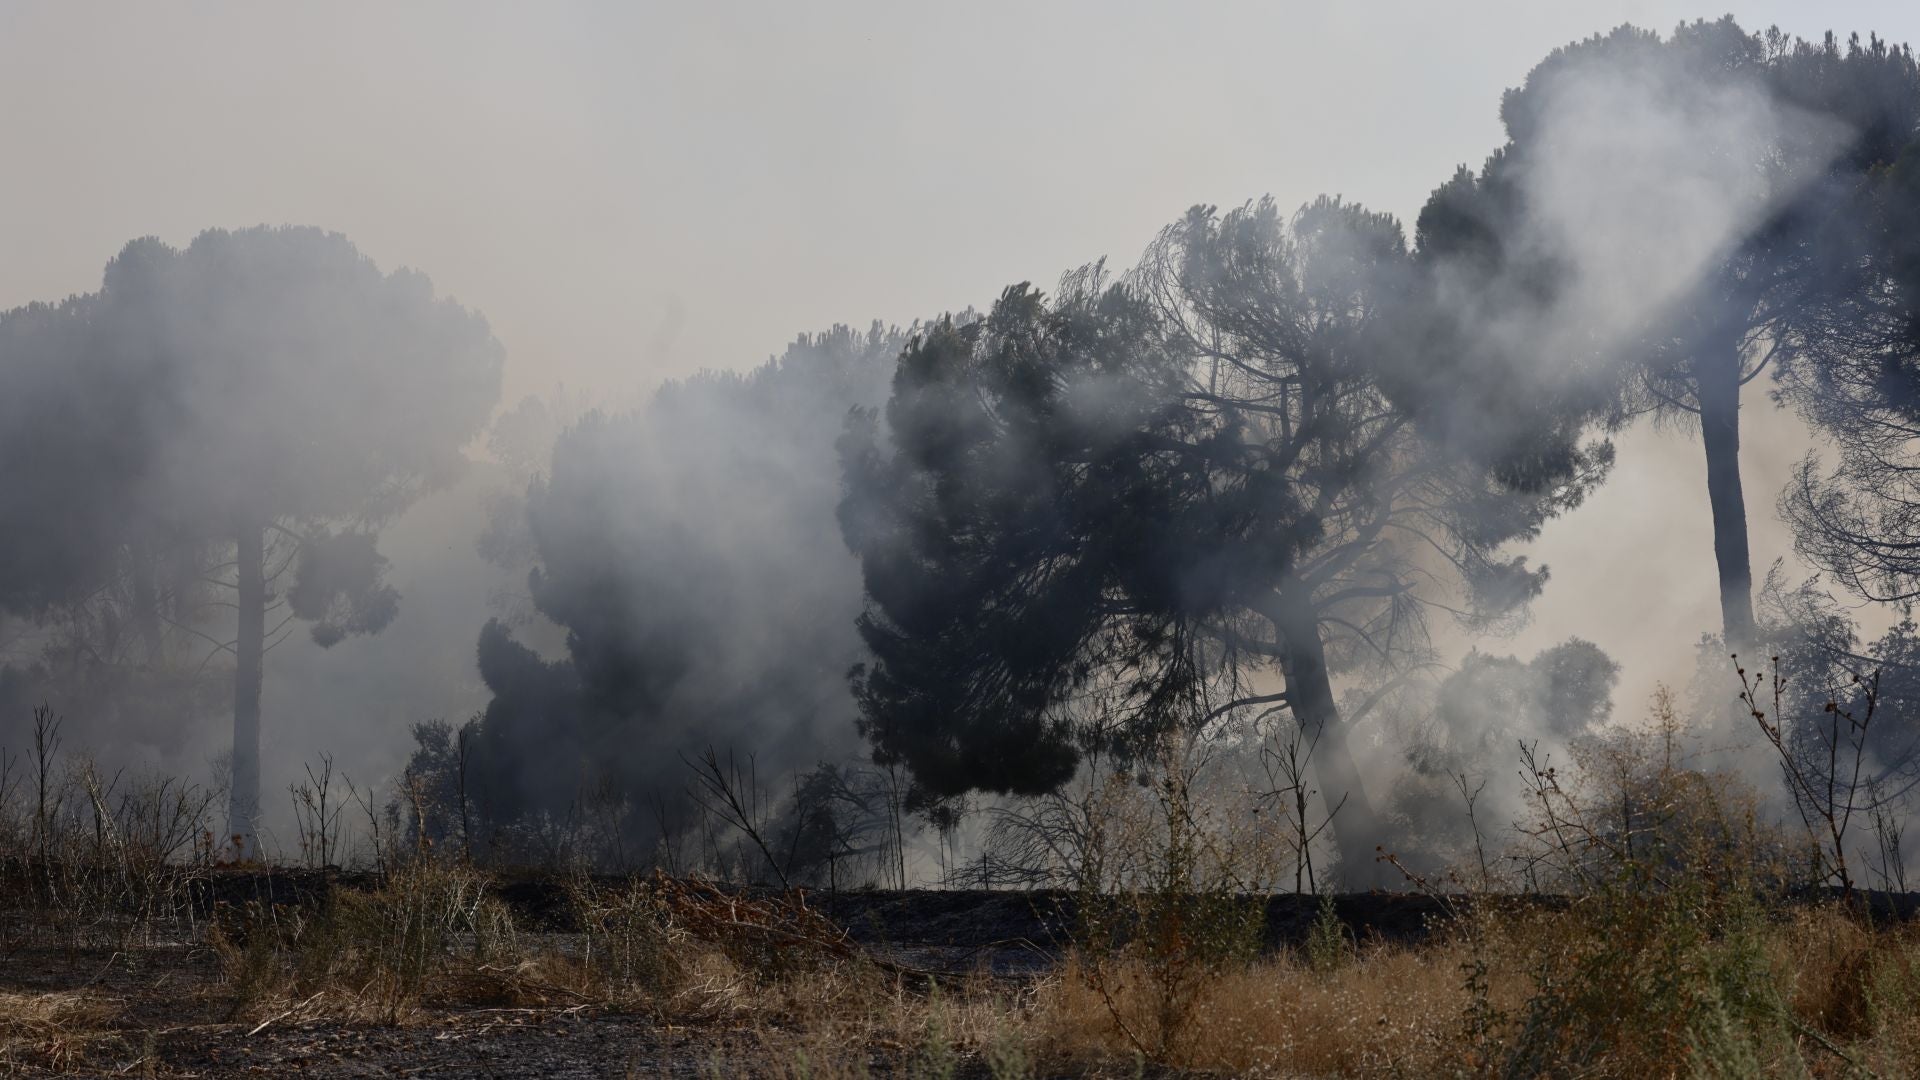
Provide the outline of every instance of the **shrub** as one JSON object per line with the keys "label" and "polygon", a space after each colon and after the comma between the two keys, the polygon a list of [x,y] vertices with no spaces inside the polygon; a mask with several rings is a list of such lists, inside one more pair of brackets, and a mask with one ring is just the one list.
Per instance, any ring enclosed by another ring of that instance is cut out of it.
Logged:
{"label": "shrub", "polygon": [[615,886],[601,885],[581,876],[569,884],[569,896],[584,935],[581,967],[592,993],[610,1003],[630,1003],[674,993],[688,975],[683,956],[689,943],[675,925],[660,890],[634,878]]}
{"label": "shrub", "polygon": [[485,876],[462,865],[422,859],[400,864],[375,891],[365,892],[333,885],[319,911],[309,914],[256,904],[243,911],[237,925],[221,934],[220,949],[239,1012],[278,992],[313,998],[331,996],[354,1012],[369,1010],[393,1022],[422,999],[430,984],[464,949],[466,959],[475,964],[516,954],[514,929],[507,911],[488,892]]}

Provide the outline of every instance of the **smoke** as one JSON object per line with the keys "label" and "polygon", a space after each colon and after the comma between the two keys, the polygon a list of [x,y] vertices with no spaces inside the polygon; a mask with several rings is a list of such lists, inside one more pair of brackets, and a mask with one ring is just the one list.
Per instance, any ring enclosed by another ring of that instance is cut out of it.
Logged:
{"label": "smoke", "polygon": [[176,753],[190,738],[222,678],[230,686],[234,831],[252,841],[258,811],[261,671],[264,658],[302,630],[321,648],[387,628],[400,606],[374,532],[427,492],[448,486],[465,464],[459,448],[482,428],[497,396],[503,355],[483,319],[436,295],[425,277],[407,270],[384,273],[341,236],[316,229],[209,230],[179,251],[153,239],[136,240],[107,266],[100,291],[54,307],[7,312],[1,393],[29,418],[7,426],[4,437],[27,440],[0,475],[0,501],[43,514],[37,530],[10,530],[0,544],[0,609],[37,621],[46,635],[31,669],[13,677],[76,716],[67,734],[78,743],[126,749],[128,739]]}
{"label": "smoke", "polygon": [[[1506,827],[1529,813],[1518,773],[1519,751],[1527,747],[1542,761],[1567,762],[1577,744],[1598,734],[1611,716],[1620,666],[1590,641],[1572,639],[1542,651],[1529,660],[1471,651],[1451,673],[1424,672],[1374,706],[1375,716],[1367,716],[1365,692],[1351,692],[1347,699],[1349,717],[1374,722],[1403,760],[1377,763],[1379,770],[1397,773],[1388,798],[1388,844],[1419,872],[1470,866],[1475,824],[1500,847]],[[1471,797],[1474,819],[1465,813]]]}
{"label": "smoke", "polygon": [[[829,450],[848,407],[879,405],[900,337],[836,334],[800,341],[779,361],[744,378],[707,376],[664,388],[655,402],[631,414],[589,417],[558,440],[549,473],[528,492],[524,533],[514,532],[511,502],[494,541],[534,564],[527,594],[541,619],[491,625],[480,637],[479,668],[494,698],[479,728],[490,811],[502,820],[564,813],[587,793],[610,784],[629,800],[677,796],[686,783],[683,757],[707,745],[757,752],[768,777],[788,776],[820,760],[857,754],[843,672],[865,655],[848,629],[861,588],[825,508],[837,498],[837,473]],[[1718,69],[1652,35],[1623,29],[1612,50],[1571,50],[1550,60],[1507,103],[1505,120],[1518,148],[1497,156],[1479,180],[1495,191],[1478,209],[1503,248],[1492,280],[1475,253],[1432,246],[1429,266],[1462,358],[1445,372],[1465,384],[1422,404],[1425,421],[1482,449],[1538,439],[1539,399],[1598,423],[1620,419],[1622,386],[1666,322],[1713,299],[1702,292],[1747,237],[1818,178],[1845,141],[1842,126],[1783,101],[1748,68]],[[1370,718],[1359,753],[1376,794],[1405,808],[1420,784],[1531,741],[1563,751],[1606,719],[1619,669],[1597,646],[1573,641],[1525,661],[1476,653],[1459,630],[1438,643],[1461,658],[1452,676],[1419,679],[1397,694],[1392,719]],[[1351,236],[1321,236],[1310,290],[1391,295],[1405,282],[1372,279],[1339,249]],[[1465,532],[1526,538],[1539,527],[1488,497],[1457,523]],[[540,636],[543,619],[565,635],[564,648],[529,649],[515,637]],[[1508,600],[1526,600],[1544,575],[1504,561],[1521,576]],[[1689,582],[1705,575],[1676,563],[1643,570]],[[1517,795],[1502,789],[1487,806],[1510,817]],[[1590,691],[1579,705],[1567,700],[1568,678]],[[1366,281],[1330,281],[1333,266]]]}
{"label": "smoke", "polygon": [[[848,410],[880,403],[906,333],[876,324],[864,333],[842,327],[796,339],[780,357],[745,375],[715,373],[665,385],[647,406],[627,414],[589,414],[558,437],[549,470],[530,486],[524,505],[531,605],[564,633],[564,656],[549,660],[513,639],[516,631],[496,621],[479,637],[479,669],[494,697],[478,728],[483,790],[475,797],[505,824],[543,813],[559,817],[587,791],[610,786],[636,816],[683,811],[689,760],[709,747],[755,761],[761,779],[777,786],[819,762],[844,760],[857,752],[846,673],[862,656],[853,623],[862,606],[858,571],[834,516],[840,485],[836,443]],[[662,822],[635,819],[626,826],[645,837]]]}
{"label": "smoke", "polygon": [[[1510,142],[1481,170],[1443,187],[1421,218],[1423,246],[1439,275],[1442,303],[1460,313],[1454,327],[1530,391],[1612,403],[1594,415],[1613,426],[1651,414],[1679,431],[1626,430],[1620,472],[1585,509],[1548,526],[1538,550],[1569,571],[1586,607],[1560,610],[1525,640],[1592,633],[1629,660],[1633,724],[1660,679],[1685,692],[1684,717],[1709,733],[1691,763],[1735,768],[1770,796],[1778,794],[1777,765],[1734,696],[1739,689],[1707,593],[1716,538],[1705,534],[1700,463],[1701,380],[1714,341],[1729,341],[1746,380],[1796,364],[1794,311],[1846,287],[1865,254],[1853,189],[1866,169],[1913,135],[1912,65],[1898,54],[1747,36],[1724,21],[1684,25],[1668,39],[1627,27],[1558,51],[1502,102]],[[1811,585],[1783,606],[1781,576],[1805,574],[1777,567],[1760,594],[1762,639],[1742,654],[1782,655],[1798,690],[1786,703],[1788,724],[1809,726],[1829,699],[1859,709],[1846,677],[1862,673],[1862,654],[1897,665],[1906,640],[1896,633],[1853,652],[1854,620]],[[1810,436],[1794,414],[1762,407],[1757,386],[1745,394],[1743,549],[1749,525],[1762,563],[1788,549],[1788,530],[1771,514],[1773,490]],[[1421,822],[1448,801],[1459,819],[1462,792],[1422,788],[1418,767],[1397,797],[1438,800],[1405,818]],[[1652,513],[1670,546],[1654,559],[1622,542]],[[1885,746],[1911,747],[1912,738],[1883,729],[1868,768],[1893,768]],[[1380,739],[1421,753],[1448,740],[1403,731]],[[1502,414],[1471,407],[1455,423],[1473,431]],[[1574,747],[1546,732],[1537,736],[1566,764]],[[1513,762],[1514,734],[1489,721],[1483,729],[1506,737],[1503,762]],[[1455,679],[1488,665],[1470,651]],[[1773,404],[1800,405],[1787,382]],[[1436,687],[1432,714],[1447,712],[1447,694]],[[1486,796],[1512,809],[1497,780]]]}
{"label": "smoke", "polygon": [[[1720,291],[1726,264],[1781,207],[1819,181],[1849,134],[1844,123],[1787,102],[1766,79],[1753,42],[1727,21],[1683,27],[1670,41],[1629,26],[1557,51],[1502,100],[1509,141],[1476,173],[1464,169],[1436,191],[1419,217],[1418,247],[1436,282],[1436,302],[1454,334],[1505,382],[1579,402],[1610,397],[1677,333],[1675,323],[1745,320],[1738,295]],[[1503,420],[1469,404],[1453,426],[1467,434]]]}
{"label": "smoke", "polygon": [[[0,541],[0,744],[43,695],[63,703],[71,739],[192,773],[223,749],[232,698],[231,623],[205,579],[221,577],[229,540],[207,524],[234,515],[233,492],[283,486],[302,458],[337,462],[371,446],[419,460],[400,477],[354,469],[345,487],[378,489],[364,506],[334,499],[301,518],[279,594],[295,619],[266,666],[267,800],[300,761],[330,751],[355,778],[384,786],[402,761],[411,724],[479,715],[482,797],[500,821],[565,814],[591,790],[610,786],[635,805],[685,789],[684,755],[710,745],[756,756],[770,781],[861,754],[845,672],[866,656],[853,624],[862,607],[860,575],[833,516],[842,481],[834,446],[850,408],[882,406],[905,335],[888,329],[803,337],[763,369],[675,381],[632,410],[561,392],[508,409],[477,442],[499,375],[476,382],[420,374],[361,397],[335,366],[234,361],[241,348],[205,346],[213,338],[257,345],[287,318],[353,329],[363,340],[341,350],[394,360],[411,352],[367,344],[385,324],[342,309],[273,307],[256,266],[185,296],[136,296],[144,265],[178,257],[144,243],[128,249],[99,292],[0,318],[0,520],[32,523]],[[1427,423],[1451,449],[1506,451],[1538,435],[1544,415],[1570,410],[1589,433],[1653,408],[1634,369],[1679,316],[1723,314],[1719,269],[1786,206],[1822,185],[1857,129],[1764,80],[1753,63],[1702,63],[1710,48],[1748,49],[1713,24],[1689,30],[1688,47],[1630,28],[1609,36],[1615,47],[1563,49],[1504,103],[1511,143],[1422,214],[1414,252],[1435,285],[1433,313],[1400,347]],[[1583,508],[1542,526],[1512,529],[1485,503],[1487,530],[1534,534],[1531,565],[1502,561],[1485,580],[1525,600],[1552,564],[1539,622],[1508,644],[1437,618],[1429,661],[1446,663],[1356,722],[1356,753],[1379,802],[1456,764],[1497,761],[1520,739],[1565,746],[1608,715],[1558,704],[1547,669],[1562,660],[1638,708],[1654,670],[1685,674],[1695,632],[1712,627],[1709,537],[1683,519],[1704,517],[1695,441],[1639,427],[1619,432],[1622,466]],[[757,267],[726,304],[669,300],[656,327],[555,331],[516,356],[517,372],[618,360],[627,383],[734,344],[747,330],[715,326],[717,310],[747,323],[802,310],[794,299],[766,300],[778,275]],[[732,259],[770,219],[809,208],[799,198],[719,225],[725,237],[695,259],[605,260],[577,300],[620,308],[626,272],[645,275],[647,296]],[[1790,418],[1758,407],[1764,383],[1748,388],[1746,468],[1756,551],[1785,550],[1784,531],[1766,516],[1785,445],[1804,437]],[[854,248],[902,267],[889,278],[981,283],[879,250],[875,213],[857,194],[835,195],[869,219]],[[507,252],[460,249],[448,271],[506,290],[471,265],[507,263]],[[1355,661],[1342,678],[1355,714],[1380,674]],[[205,317],[155,324],[145,312],[191,300]],[[1457,363],[1425,372],[1436,323]],[[397,295],[432,296],[423,277],[385,274]],[[1414,543],[1395,555],[1422,572],[1441,567]],[[287,431],[304,409],[329,416],[323,430]],[[1181,579],[1181,588],[1207,589],[1211,563]],[[1578,635],[1599,643],[1589,653],[1550,644]],[[587,227],[605,230],[607,217],[576,207]],[[1402,279],[1353,289],[1391,296]],[[426,429],[433,447],[396,445]]]}
{"label": "smoke", "polygon": [[1818,180],[1844,143],[1845,132],[1834,118],[1814,115],[1778,99],[1752,66],[1717,70],[1700,51],[1622,30],[1613,38],[1633,37],[1640,46],[1571,53],[1542,65],[1504,112],[1514,141],[1537,140],[1515,165],[1525,221],[1520,235],[1529,255],[1561,269],[1564,279],[1527,338],[1532,350],[1546,358],[1582,347],[1605,353],[1628,347],[1637,333],[1685,301],[1709,300],[1696,294],[1702,283],[1774,210]]}

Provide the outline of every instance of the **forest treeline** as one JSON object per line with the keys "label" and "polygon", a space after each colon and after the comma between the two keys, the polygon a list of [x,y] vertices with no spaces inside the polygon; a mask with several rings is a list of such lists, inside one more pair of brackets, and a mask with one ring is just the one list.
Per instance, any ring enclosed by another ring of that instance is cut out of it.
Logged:
{"label": "forest treeline", "polygon": [[[1569,753],[1606,736],[1618,666],[1579,638],[1524,659],[1477,651],[1448,662],[1440,638],[1500,634],[1552,583],[1525,545],[1608,480],[1617,433],[1647,419],[1681,426],[1703,453],[1714,550],[1669,555],[1718,589],[1719,627],[1656,627],[1683,648],[1708,629],[1692,719],[1753,734],[1730,653],[1786,674],[1779,750],[1816,784],[1838,768],[1821,717],[1875,716],[1853,739],[1855,789],[1898,811],[1920,770],[1920,632],[1909,618],[1864,641],[1857,606],[1910,604],[1920,585],[1920,67],[1904,45],[1747,32],[1729,18],[1656,34],[1627,26],[1556,50],[1499,102],[1506,143],[1438,183],[1412,223],[1337,197],[1190,209],[1153,238],[1136,264],[1075,268],[1048,289],[1013,283],[983,310],[801,336],[762,368],[668,383],[644,408],[610,414],[537,399],[498,410],[504,351],[484,322],[410,271],[383,273],[339,235],[303,228],[212,229],[181,249],[137,239],[108,264],[99,291],[0,315],[0,604],[0,625],[35,647],[0,671],[0,742],[22,745],[33,704],[159,726],[233,719],[226,833],[250,855],[261,818],[262,678],[275,643],[300,630],[322,647],[384,630],[408,602],[388,581],[380,531],[479,457],[508,470],[478,543],[510,595],[472,645],[491,702],[464,724],[422,723],[392,806],[420,836],[509,857],[572,829],[625,861],[725,863],[746,878],[906,880],[907,816],[947,838],[977,816],[980,881],[1041,881],[1071,858],[1032,839],[1073,835],[1074,786],[1169,765],[1169,740],[1210,739],[1207,767],[1238,776],[1290,822],[1299,868],[1321,850],[1350,884],[1382,883],[1381,845],[1457,856],[1480,835],[1437,820],[1525,754]],[[1744,489],[1741,427],[1777,408],[1798,414],[1820,443],[1779,492]],[[1755,579],[1747,522],[1777,508],[1818,580]]]}

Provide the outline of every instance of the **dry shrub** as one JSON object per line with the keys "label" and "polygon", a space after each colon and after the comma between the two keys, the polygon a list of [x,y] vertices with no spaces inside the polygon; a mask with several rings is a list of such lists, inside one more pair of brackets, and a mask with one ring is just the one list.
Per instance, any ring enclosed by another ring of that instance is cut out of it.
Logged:
{"label": "dry shrub", "polygon": [[437,977],[517,957],[513,923],[502,905],[488,894],[485,877],[465,866],[422,859],[397,866],[378,890],[363,892],[334,886],[320,911],[309,914],[283,908],[249,905],[232,928],[219,930],[215,940],[234,998],[234,1015],[248,1014],[286,997],[300,999],[300,1008],[395,1022],[426,997]]}
{"label": "dry shrub", "polygon": [[122,1056],[127,1048],[123,1037],[104,1029],[113,1014],[108,1002],[84,993],[22,993],[0,992],[0,1072],[11,1076],[15,1070],[28,1068],[52,1071],[67,1071],[99,1064],[99,1058],[110,1051]]}
{"label": "dry shrub", "polygon": [[1522,844],[1502,860],[1516,868],[1509,876],[1528,891],[1545,890],[1584,896],[1691,888],[1713,894],[1778,888],[1789,881],[1794,847],[1762,813],[1759,792],[1740,774],[1702,766],[1703,752],[1676,712],[1670,692],[1657,690],[1647,719],[1639,725],[1619,728],[1575,744],[1572,775],[1564,775],[1529,746],[1521,747],[1520,766],[1526,789],[1529,818],[1521,824]]}
{"label": "dry shrub", "polygon": [[1894,1076],[1920,1075],[1920,929],[1910,925],[1873,926],[1851,907],[1832,905],[1794,913],[1780,928],[1771,944],[1772,964],[1791,1009],[1796,1030],[1834,1062],[1845,1063],[1852,1072]]}
{"label": "dry shrub", "polygon": [[[1579,905],[1567,910],[1483,909],[1462,916],[1479,924],[1414,947],[1370,944],[1330,969],[1288,953],[1219,972],[1197,989],[1187,1037],[1169,1047],[1164,1063],[1174,1068],[1226,1075],[1595,1077],[1920,1075],[1920,936],[1909,930],[1872,930],[1842,908],[1825,908],[1771,921],[1755,911],[1711,916],[1690,900],[1650,895],[1638,907]],[[1027,1043],[1062,1073],[1121,1069],[1138,1054],[1116,1017],[1152,1013],[1151,977],[1110,972],[1105,995],[1095,990],[1072,956],[1060,973],[1037,984],[1037,1002],[1024,1022]]]}
{"label": "dry shrub", "polygon": [[1839,907],[1824,907],[1794,913],[1769,942],[1772,968],[1785,974],[1789,981],[1781,992],[1794,1018],[1831,1036],[1852,1039],[1868,1034],[1873,1024],[1872,1007],[1877,972],[1884,966],[1899,966],[1907,951],[1898,932],[1877,932]]}
{"label": "dry shrub", "polygon": [[657,876],[652,887],[660,908],[687,936],[718,948],[741,969],[775,979],[828,962],[847,961],[862,953],[846,931],[807,904],[805,891],[795,888],[771,895],[731,889],[703,879]]}
{"label": "dry shrub", "polygon": [[608,1005],[631,1007],[655,1003],[682,990],[695,970],[691,963],[696,947],[676,924],[658,887],[633,879],[611,887],[580,877],[569,884],[568,894],[583,933],[582,947],[573,980],[581,994]]}
{"label": "dry shrub", "polygon": [[1235,804],[1233,791],[1203,783],[1210,763],[1197,741],[1171,736],[1163,743],[1158,767],[1137,777],[1112,775],[1089,802],[1091,822],[1076,894],[1075,977],[1107,1006],[1108,1022],[1138,1055],[1157,1063],[1175,1061],[1204,1027],[1197,1022],[1210,985],[1244,966],[1259,947],[1265,904],[1254,896],[1255,890],[1278,876],[1278,846],[1248,802]]}
{"label": "dry shrub", "polygon": [[281,908],[250,901],[242,908],[219,906],[207,926],[207,942],[219,959],[223,978],[230,998],[229,1014],[236,1019],[279,997],[292,981],[286,969],[285,956],[288,941],[297,936],[297,916],[287,912],[284,927]]}
{"label": "dry shrub", "polygon": [[24,757],[0,748],[0,908],[10,907],[30,917],[3,927],[26,940],[49,940],[71,950],[109,944],[122,949],[152,943],[154,931],[190,922],[189,895],[193,881],[211,862],[211,837],[207,831],[214,792],[176,779],[143,773],[103,773],[86,754],[64,753],[60,718],[45,706],[34,710],[31,747]]}
{"label": "dry shrub", "polygon": [[806,1024],[829,1017],[865,1031],[878,1023],[877,990],[886,973],[864,961],[845,934],[794,896],[737,895],[705,883],[632,880],[611,884],[578,877],[567,885],[580,933],[545,939],[523,938],[481,874],[459,864],[421,859],[400,865],[371,893],[335,887],[317,912],[254,904],[218,919],[213,933],[237,1016],[310,1018],[323,1015],[398,1023],[420,1004],[582,1005],[710,1018],[720,1015],[794,1016]]}
{"label": "dry shrub", "polygon": [[1561,891],[1560,899],[1530,903],[1437,894],[1452,916],[1442,936],[1416,948],[1354,947],[1325,909],[1301,954],[1255,960],[1207,946],[1192,905],[1224,893],[1196,868],[1209,838],[1180,836],[1177,788],[1162,796],[1161,875],[1146,888],[1105,898],[1126,913],[1121,934],[1085,938],[1060,977],[1043,982],[1033,1039],[1072,1067],[1111,1067],[1137,1055],[1180,1068],[1287,1075],[1461,1075],[1623,1077],[1658,1075],[1847,1075],[1870,1067],[1883,1075],[1915,1075],[1920,976],[1912,935],[1873,929],[1850,910],[1819,909],[1783,919],[1761,901],[1787,884],[1788,845],[1760,817],[1757,794],[1737,776],[1696,767],[1668,701],[1662,698],[1647,726],[1618,732],[1580,747],[1570,776],[1527,758],[1534,815],[1511,859],[1517,880]]}
{"label": "dry shrub", "polygon": [[466,867],[421,859],[404,865],[391,874],[382,888],[369,894],[336,889],[326,907],[297,942],[296,967],[298,987],[309,990],[348,988],[361,1000],[376,1002],[396,1012],[418,1002],[432,976],[444,970],[462,935],[470,935],[470,959],[482,963],[512,954],[512,924],[486,890],[485,878]]}
{"label": "dry shrub", "polygon": [[1525,881],[1570,893],[1570,907],[1507,944],[1509,962],[1522,961],[1532,983],[1523,1006],[1486,1029],[1480,1055],[1510,1076],[1633,1076],[1726,1071],[1747,1074],[1799,1060],[1789,1010],[1768,952],[1774,933],[1757,898],[1782,884],[1786,845],[1761,817],[1757,793],[1738,775],[1695,767],[1692,743],[1663,690],[1646,725],[1614,732],[1575,749],[1576,775],[1566,779],[1525,751],[1522,760],[1533,816],[1523,829],[1527,845],[1515,855]]}
{"label": "dry shrub", "polygon": [[1785,1006],[1767,956],[1764,928],[1750,901],[1664,892],[1615,896],[1580,906],[1557,921],[1554,934],[1539,941],[1532,957],[1532,990],[1508,1040],[1505,1069],[1509,1074],[1536,1076],[1584,1075],[1632,1077],[1697,1072],[1733,1062],[1759,1067],[1795,1056]]}
{"label": "dry shrub", "polygon": [[1882,1076],[1920,1073],[1920,935],[1911,928],[1901,928],[1897,933],[1897,947],[1872,949],[1868,954],[1870,965],[1865,981],[1869,1030],[1861,1054]]}

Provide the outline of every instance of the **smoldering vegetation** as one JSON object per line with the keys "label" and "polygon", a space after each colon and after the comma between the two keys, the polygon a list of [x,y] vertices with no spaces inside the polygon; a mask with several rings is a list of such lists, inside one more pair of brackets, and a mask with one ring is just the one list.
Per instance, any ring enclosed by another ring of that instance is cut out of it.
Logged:
{"label": "smoldering vegetation", "polygon": [[[182,249],[137,239],[108,265],[99,291],[0,315],[0,510],[27,526],[0,533],[0,858],[26,911],[71,906],[128,935],[209,917],[196,883],[284,862],[370,875],[320,891],[326,915],[286,917],[268,901],[213,925],[236,1012],[397,1016],[452,991],[679,1016],[828,985],[864,1017],[810,1015],[807,1031],[914,1047],[902,1069],[1099,1070],[1128,1059],[1187,1069],[1408,1073],[1449,1062],[1508,1076],[1722,1069],[1787,1074],[1911,1069],[1912,939],[1904,845],[1920,783],[1915,461],[1920,341],[1920,68],[1905,46],[1747,32],[1729,18],[1656,34],[1627,26],[1554,51],[1500,102],[1506,143],[1440,183],[1411,222],[1334,196],[1188,209],[1126,266],[1099,260],[922,321],[803,333],[761,367],[676,380],[635,405],[559,393],[500,407],[502,349],[482,320],[411,271],[382,272],[339,235],[289,227],[207,232]],[[1622,668],[1587,634],[1522,653],[1507,641],[1554,585],[1528,548],[1608,482],[1622,430],[1664,423],[1699,444],[1706,486],[1675,513],[1711,518],[1713,550],[1664,552],[1620,592],[1683,588],[1718,598],[1717,626],[1648,626],[1694,674],[1645,701],[1615,701]],[[1046,889],[1064,930],[1038,948],[1058,975],[1023,1001],[973,986],[969,1034],[923,995],[911,1035],[870,1022],[883,997],[956,984],[838,931],[798,889]],[[1274,933],[1264,895],[1411,892],[1436,916],[1430,940],[1363,943],[1331,900],[1299,934]],[[522,872],[569,880],[569,944],[528,946],[505,889]],[[1742,475],[1740,450],[1790,414],[1820,446],[1787,476]],[[1754,570],[1748,521],[1777,511],[1805,566]],[[327,747],[328,708],[377,728],[378,755]],[[231,750],[185,781],[139,767],[215,745],[231,719]],[[1802,982],[1780,980],[1826,948],[1853,957]],[[1365,1012],[1393,1033],[1308,1036]],[[392,699],[444,703],[396,717]],[[308,699],[275,712],[276,685]]]}

